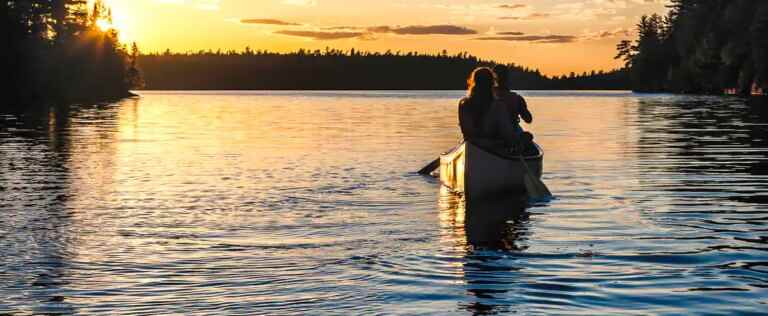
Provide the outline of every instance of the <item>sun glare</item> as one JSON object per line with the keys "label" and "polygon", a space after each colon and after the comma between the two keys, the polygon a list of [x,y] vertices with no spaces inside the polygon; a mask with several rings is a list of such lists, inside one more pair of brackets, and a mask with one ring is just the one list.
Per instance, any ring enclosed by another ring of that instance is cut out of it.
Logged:
{"label": "sun glare", "polygon": [[103,31],[107,31],[113,29],[114,29],[114,25],[109,21],[105,19],[101,19],[96,22],[96,26],[101,30]]}
{"label": "sun glare", "polygon": [[96,26],[102,31],[108,31],[113,30],[117,31],[119,38],[120,42],[129,42],[134,40],[131,33],[132,29],[132,24],[128,19],[122,18],[115,18],[111,21],[106,19],[101,19],[96,22]]}

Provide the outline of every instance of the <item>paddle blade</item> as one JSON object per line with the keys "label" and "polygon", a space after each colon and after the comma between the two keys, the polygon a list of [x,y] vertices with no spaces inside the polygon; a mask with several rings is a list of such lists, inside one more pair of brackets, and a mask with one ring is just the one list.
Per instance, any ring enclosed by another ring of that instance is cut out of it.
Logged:
{"label": "paddle blade", "polygon": [[531,173],[527,172],[524,176],[524,183],[527,193],[529,199],[537,201],[541,201],[550,200],[552,196],[551,192],[543,182],[543,181],[533,176]]}
{"label": "paddle blade", "polygon": [[419,169],[418,174],[425,175],[431,175],[440,165],[440,158],[438,158],[433,161],[420,170]]}

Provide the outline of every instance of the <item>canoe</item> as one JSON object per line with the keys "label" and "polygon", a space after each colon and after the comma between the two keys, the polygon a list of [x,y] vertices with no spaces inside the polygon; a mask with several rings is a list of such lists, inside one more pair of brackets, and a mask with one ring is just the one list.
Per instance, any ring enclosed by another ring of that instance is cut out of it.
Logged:
{"label": "canoe", "polygon": [[[472,197],[479,198],[513,194],[525,194],[525,187],[523,176],[525,171],[524,166],[519,156],[508,154],[504,154],[494,151],[484,149],[470,142],[465,142],[446,154],[441,155],[439,172],[441,183],[454,192],[464,194],[466,198]],[[541,178],[543,169],[543,150],[537,144],[538,154],[522,157],[535,178]]]}

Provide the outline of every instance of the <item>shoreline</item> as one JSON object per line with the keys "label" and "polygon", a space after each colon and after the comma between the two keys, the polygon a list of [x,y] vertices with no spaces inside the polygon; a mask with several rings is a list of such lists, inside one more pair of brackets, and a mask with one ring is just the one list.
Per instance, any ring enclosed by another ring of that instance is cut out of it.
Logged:
{"label": "shoreline", "polygon": [[140,97],[140,95],[130,91],[126,91],[121,93],[113,95],[93,96],[74,97],[66,98],[42,98],[38,100],[15,101],[6,103],[8,109],[22,109],[46,107],[68,106],[82,104],[98,104],[115,102],[130,98]]}
{"label": "shoreline", "polygon": [[[440,89],[432,88],[404,88],[400,89],[394,88],[373,88],[369,89],[349,88],[308,89],[225,89],[190,89],[168,88],[154,88],[148,89],[136,89],[131,91],[141,92],[145,91],[150,92],[173,91],[202,91],[206,92],[225,91],[257,91],[261,92],[278,91],[303,91],[312,92],[335,91],[356,91],[360,92],[365,91],[430,91],[466,91],[466,88],[444,88]],[[628,89],[531,89],[523,88],[519,89],[515,88],[511,88],[510,90],[517,91],[604,91],[627,92],[635,92]]]}

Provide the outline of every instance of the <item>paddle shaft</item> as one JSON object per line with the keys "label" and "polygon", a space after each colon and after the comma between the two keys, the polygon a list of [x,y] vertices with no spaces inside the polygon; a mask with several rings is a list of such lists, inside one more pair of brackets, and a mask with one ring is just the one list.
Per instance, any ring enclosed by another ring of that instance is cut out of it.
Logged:
{"label": "paddle shaft", "polygon": [[552,197],[552,195],[550,191],[541,179],[533,174],[521,153],[519,156],[519,158],[523,166],[524,172],[524,183],[529,198],[537,200],[548,199]]}
{"label": "paddle shaft", "polygon": [[426,165],[425,167],[418,171],[418,174],[425,175],[430,175],[439,167],[440,163],[440,159],[438,156],[438,158]]}
{"label": "paddle shaft", "polygon": [[[421,175],[430,175],[436,170],[440,167],[441,159],[442,158],[438,157],[420,170],[417,173]],[[454,151],[457,147],[461,146],[462,142],[447,152],[451,152]]]}

